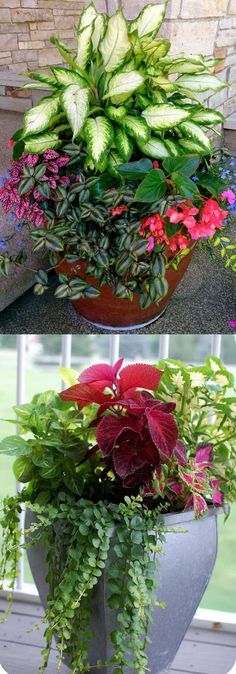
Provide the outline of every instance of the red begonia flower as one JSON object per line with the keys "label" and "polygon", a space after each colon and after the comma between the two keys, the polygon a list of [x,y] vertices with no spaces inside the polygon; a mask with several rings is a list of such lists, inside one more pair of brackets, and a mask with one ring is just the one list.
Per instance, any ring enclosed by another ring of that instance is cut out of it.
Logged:
{"label": "red begonia flower", "polygon": [[120,205],[112,209],[111,212],[113,216],[120,215],[124,212],[130,211],[129,210],[128,206],[124,205]]}

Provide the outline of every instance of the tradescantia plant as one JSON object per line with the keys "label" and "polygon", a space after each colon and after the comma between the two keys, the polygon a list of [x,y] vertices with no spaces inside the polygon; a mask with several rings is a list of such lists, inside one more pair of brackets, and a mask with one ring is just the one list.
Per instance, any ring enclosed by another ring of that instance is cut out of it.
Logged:
{"label": "tradescantia plant", "polygon": [[[44,618],[46,643],[39,674],[46,670],[53,637],[57,640],[59,666],[67,657],[73,674],[85,674],[95,668],[110,667],[114,674],[124,674],[130,666],[138,674],[146,674],[148,663],[146,651],[154,606],[164,607],[164,603],[157,601],[155,580],[158,561],[167,530],[163,523],[162,513],[194,509],[196,519],[204,514],[211,505],[220,506],[224,500],[231,501],[236,497],[235,415],[236,411],[236,395],[233,376],[216,357],[210,356],[202,367],[187,366],[178,361],[168,360],[160,362],[157,367],[141,364],[124,366],[121,358],[114,366],[100,364],[90,367],[77,377],[74,371],[62,371],[69,388],[59,395],[53,391],[34,396],[32,402],[14,408],[21,435],[5,438],[0,445],[0,452],[16,457],[13,467],[15,477],[25,485],[20,495],[4,498],[0,522],[3,530],[0,570],[2,584],[6,578],[13,589],[17,573],[17,563],[20,552],[19,514],[23,506],[31,510],[35,518],[26,534],[26,548],[41,542],[47,550],[49,594],[47,611]],[[90,664],[88,654],[91,641],[91,596],[106,566],[108,575],[108,604],[118,618],[116,627],[110,635],[113,651],[109,662]]]}
{"label": "tradescantia plant", "polygon": [[206,130],[222,122],[223,118],[219,112],[206,108],[198,99],[198,94],[210,90],[217,91],[227,85],[214,75],[214,68],[219,59],[207,58],[203,56],[169,55],[170,41],[156,37],[165,15],[167,0],[163,4],[146,5],[135,20],[128,21],[120,9],[111,17],[97,12],[93,2],[82,12],[77,29],[77,51],[72,50],[55,38],[51,39],[66,63],[66,67],[52,67],[50,76],[44,73],[27,73],[34,82],[25,86],[51,89],[51,93],[25,114],[24,127],[12,137],[17,141],[14,150],[14,157],[18,159],[23,151],[40,154],[49,149],[59,149],[65,137],[72,139],[75,144],[81,142],[86,151],[85,167],[102,172],[106,170],[113,172],[114,166],[128,160],[133,156],[149,156],[156,159],[183,154],[210,154],[212,149]]}

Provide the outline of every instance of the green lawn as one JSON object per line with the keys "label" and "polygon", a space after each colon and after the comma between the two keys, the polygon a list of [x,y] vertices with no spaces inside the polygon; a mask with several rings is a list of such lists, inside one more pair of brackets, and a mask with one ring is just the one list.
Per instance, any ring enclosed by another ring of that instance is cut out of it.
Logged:
{"label": "green lawn", "polygon": [[[224,524],[224,518],[220,516],[219,535],[219,553],[212,580],[202,602],[202,607],[228,611],[236,611],[236,504],[232,506],[230,518]],[[1,369],[0,418],[15,418],[10,408],[15,402],[15,389],[16,357],[13,350],[0,350],[1,356]],[[27,368],[26,377],[26,399],[30,400],[35,393],[43,390],[53,388],[60,389],[60,377],[57,368],[47,367],[39,369],[32,366],[29,361]],[[0,483],[0,498],[8,493],[13,492],[15,488],[15,481],[11,471],[12,460],[3,456],[0,459],[1,478]],[[1,420],[0,425],[0,438],[15,432],[15,427]],[[30,573],[26,563],[26,580],[30,581]]]}

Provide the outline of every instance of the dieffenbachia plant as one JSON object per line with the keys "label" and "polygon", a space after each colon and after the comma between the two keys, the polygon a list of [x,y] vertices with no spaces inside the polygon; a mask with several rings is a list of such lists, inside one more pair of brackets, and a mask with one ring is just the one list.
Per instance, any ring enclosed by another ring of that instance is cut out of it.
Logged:
{"label": "dieffenbachia plant", "polygon": [[56,38],[51,39],[66,63],[66,67],[52,65],[50,76],[44,73],[29,73],[29,77],[36,82],[25,85],[42,89],[49,88],[52,92],[25,114],[24,128],[12,137],[17,141],[14,152],[17,159],[23,151],[42,154],[46,149],[58,149],[65,139],[83,143],[87,153],[86,166],[99,171],[110,170],[133,156],[137,159],[144,154],[155,159],[182,154],[211,154],[211,143],[205,130],[222,122],[223,118],[219,112],[205,108],[196,95],[209,90],[218,91],[226,85],[213,74],[215,65],[220,60],[202,56],[169,55],[170,41],[156,37],[164,18],[168,0],[160,4],[146,6],[135,20],[128,21],[120,9],[112,17],[97,12],[93,2],[82,12],[77,30],[77,51],[70,49]]}

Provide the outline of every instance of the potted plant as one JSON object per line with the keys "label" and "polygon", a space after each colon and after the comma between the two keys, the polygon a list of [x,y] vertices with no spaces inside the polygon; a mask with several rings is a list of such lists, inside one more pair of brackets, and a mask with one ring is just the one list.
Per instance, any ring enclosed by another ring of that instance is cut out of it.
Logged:
{"label": "potted plant", "polygon": [[133,672],[158,674],[169,669],[209,580],[215,560],[217,547],[217,515],[225,499],[229,501],[235,499],[235,425],[236,397],[233,377],[216,357],[210,356],[203,367],[195,367],[171,360],[161,361],[157,367],[141,364],[122,366],[122,359],[113,366],[105,364],[94,365],[83,372],[76,383],[74,371],[63,372],[71,386],[59,395],[53,391],[34,396],[32,403],[15,407],[21,435],[5,438],[0,445],[1,452],[16,456],[13,468],[16,478],[24,484],[21,494],[4,499],[1,516],[2,536],[1,581],[7,579],[12,590],[15,583],[20,546],[19,513],[26,507],[26,545],[31,567],[45,610],[45,645],[40,673],[46,669],[53,636],[57,642],[59,664],[64,660],[75,674],[84,674],[93,669],[99,674],[125,674]]}
{"label": "potted plant", "polygon": [[[46,251],[49,255],[49,269],[56,269],[59,283],[54,296],[70,299],[85,318],[98,325],[109,327],[136,327],[153,321],[163,312],[169,299],[188,266],[193,248],[198,240],[206,243],[214,259],[216,247],[220,246],[227,265],[235,269],[235,249],[223,225],[228,214],[226,206],[236,198],[216,173],[214,147],[207,133],[224,120],[220,112],[204,107],[197,95],[210,89],[217,91],[227,85],[214,75],[214,69],[219,59],[200,56],[169,55],[170,41],[156,37],[165,15],[166,4],[147,5],[135,20],[127,20],[121,9],[111,17],[97,13],[93,2],[82,12],[77,31],[79,51],[75,52],[55,38],[51,39],[65,61],[65,66],[51,67],[50,75],[43,73],[29,73],[29,77],[35,81],[25,86],[50,89],[51,93],[25,114],[23,127],[12,138],[14,160],[9,176],[0,191],[1,202],[5,211],[13,210],[28,229],[36,251]],[[0,272],[7,275],[11,264],[26,264],[25,250],[20,250],[16,256],[6,251],[0,258]],[[41,295],[48,289],[48,274],[40,268],[36,273],[35,293]]]}

